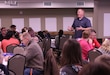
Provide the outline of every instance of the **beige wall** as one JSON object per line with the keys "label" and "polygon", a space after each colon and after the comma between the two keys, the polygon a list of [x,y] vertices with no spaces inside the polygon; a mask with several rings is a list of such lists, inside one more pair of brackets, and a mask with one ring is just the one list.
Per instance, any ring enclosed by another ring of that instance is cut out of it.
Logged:
{"label": "beige wall", "polygon": [[[60,8],[54,9],[56,8],[52,9],[0,9],[0,17],[2,21],[2,26],[9,27],[12,23],[12,18],[24,18],[24,24],[27,28],[29,25],[29,18],[37,17],[41,18],[41,26],[42,30],[45,30],[45,17],[56,17],[57,19],[57,27],[58,29],[56,30],[63,29],[63,17],[76,17],[76,10],[78,9],[68,8],[64,8],[66,9],[62,8],[63,9]],[[93,9],[85,9],[85,12],[87,13],[85,13],[87,17],[92,17],[93,15]],[[24,14],[20,14],[20,11],[24,12],[22,13]]]}
{"label": "beige wall", "polygon": [[110,13],[110,0],[105,0],[107,1],[103,0],[99,0],[101,1],[95,1],[94,14],[94,27],[97,31],[97,34],[99,38],[103,38],[104,36],[103,37],[104,25],[104,13]]}

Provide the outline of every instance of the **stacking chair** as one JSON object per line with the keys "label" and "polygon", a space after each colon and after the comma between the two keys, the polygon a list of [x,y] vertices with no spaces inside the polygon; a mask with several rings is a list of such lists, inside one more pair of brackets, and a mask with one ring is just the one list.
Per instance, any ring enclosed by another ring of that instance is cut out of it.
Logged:
{"label": "stacking chair", "polygon": [[88,53],[88,57],[90,62],[94,62],[95,58],[103,54],[96,49],[93,50],[90,50]]}
{"label": "stacking chair", "polygon": [[24,52],[24,48],[19,46],[18,46],[14,48],[13,53],[14,54],[23,54]]}
{"label": "stacking chair", "polygon": [[43,50],[43,42],[38,42],[38,43],[42,50]]}
{"label": "stacking chair", "polygon": [[6,52],[9,53],[13,53],[13,49],[19,45],[13,43],[13,44],[8,45],[6,48]]}
{"label": "stacking chair", "polygon": [[49,39],[44,39],[43,46],[44,50],[43,48],[44,58],[46,53],[50,48],[51,46],[51,40]]}
{"label": "stacking chair", "polygon": [[59,50],[62,50],[63,46],[65,42],[68,38],[66,36],[65,38],[61,38],[60,41]]}
{"label": "stacking chair", "polygon": [[53,51],[50,47],[50,50],[49,48],[45,54],[44,65],[44,75],[59,75],[58,65],[57,64],[55,58],[53,54]]}
{"label": "stacking chair", "polygon": [[18,54],[15,55],[9,59],[7,68],[9,69],[7,70],[13,71],[11,72],[15,73],[15,75],[24,75],[25,62],[26,60],[25,56]]}
{"label": "stacking chair", "polygon": [[10,69],[9,71],[9,75],[16,75],[15,72],[11,71]]}

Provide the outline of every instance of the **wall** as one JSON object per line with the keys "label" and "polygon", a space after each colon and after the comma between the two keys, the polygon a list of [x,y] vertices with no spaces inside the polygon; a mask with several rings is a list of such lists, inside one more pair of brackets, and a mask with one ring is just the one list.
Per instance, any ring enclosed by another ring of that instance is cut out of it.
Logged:
{"label": "wall", "polygon": [[104,28],[103,30],[104,26],[104,13],[110,13],[110,1],[108,0],[104,1],[106,0],[102,0],[98,1],[95,1],[94,12],[94,27],[97,31],[98,38],[103,38],[104,37],[103,34]]}
{"label": "wall", "polygon": [[[45,17],[56,17],[57,19],[58,24],[57,22],[57,29],[58,27],[57,32],[58,30],[63,28],[63,17],[76,17],[76,13],[77,9],[73,8],[52,8],[54,9],[50,8],[45,8],[39,9],[41,8],[37,9],[0,9],[0,17],[2,20],[2,26],[9,27],[12,23],[12,18],[20,18],[18,17],[23,18],[24,18],[24,24],[27,28],[29,25],[29,18],[38,17],[42,18],[41,19],[41,26],[42,30],[45,30]],[[85,11],[86,16],[88,17],[92,17],[93,15],[93,10],[91,7],[90,9],[86,8]],[[24,12],[22,13],[24,14],[20,14],[20,11]]]}

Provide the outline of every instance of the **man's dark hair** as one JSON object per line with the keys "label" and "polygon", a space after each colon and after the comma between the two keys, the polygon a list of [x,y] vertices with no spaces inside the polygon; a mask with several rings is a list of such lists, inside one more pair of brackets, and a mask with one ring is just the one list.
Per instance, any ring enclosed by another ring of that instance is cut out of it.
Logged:
{"label": "man's dark hair", "polygon": [[2,31],[4,29],[6,29],[6,27],[2,27],[1,30]]}
{"label": "man's dark hair", "polygon": [[91,32],[97,33],[96,32],[94,29],[91,29]]}
{"label": "man's dark hair", "polygon": [[10,28],[15,28],[17,26],[15,25],[11,25]]}
{"label": "man's dark hair", "polygon": [[9,39],[15,34],[14,31],[8,31],[5,37],[5,39],[9,40],[7,39]]}

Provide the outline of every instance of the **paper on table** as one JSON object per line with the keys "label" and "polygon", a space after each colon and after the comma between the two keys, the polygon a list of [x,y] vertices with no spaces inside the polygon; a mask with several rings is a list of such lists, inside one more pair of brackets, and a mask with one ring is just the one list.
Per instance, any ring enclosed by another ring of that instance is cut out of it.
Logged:
{"label": "paper on table", "polygon": [[34,31],[41,31],[41,19],[39,18],[29,18],[29,27],[32,27]]}
{"label": "paper on table", "polygon": [[45,18],[45,29],[49,31],[57,31],[57,20],[54,16],[53,18]]}
{"label": "paper on table", "polygon": [[24,18],[12,18],[12,24],[16,25],[17,31],[20,32],[21,32],[21,30],[24,26]]}
{"label": "paper on table", "polygon": [[73,23],[74,19],[74,17],[63,17],[63,29],[64,31],[68,31],[68,26],[70,26],[71,27]]}
{"label": "paper on table", "polygon": [[110,13],[104,13],[104,36],[110,36]]}

